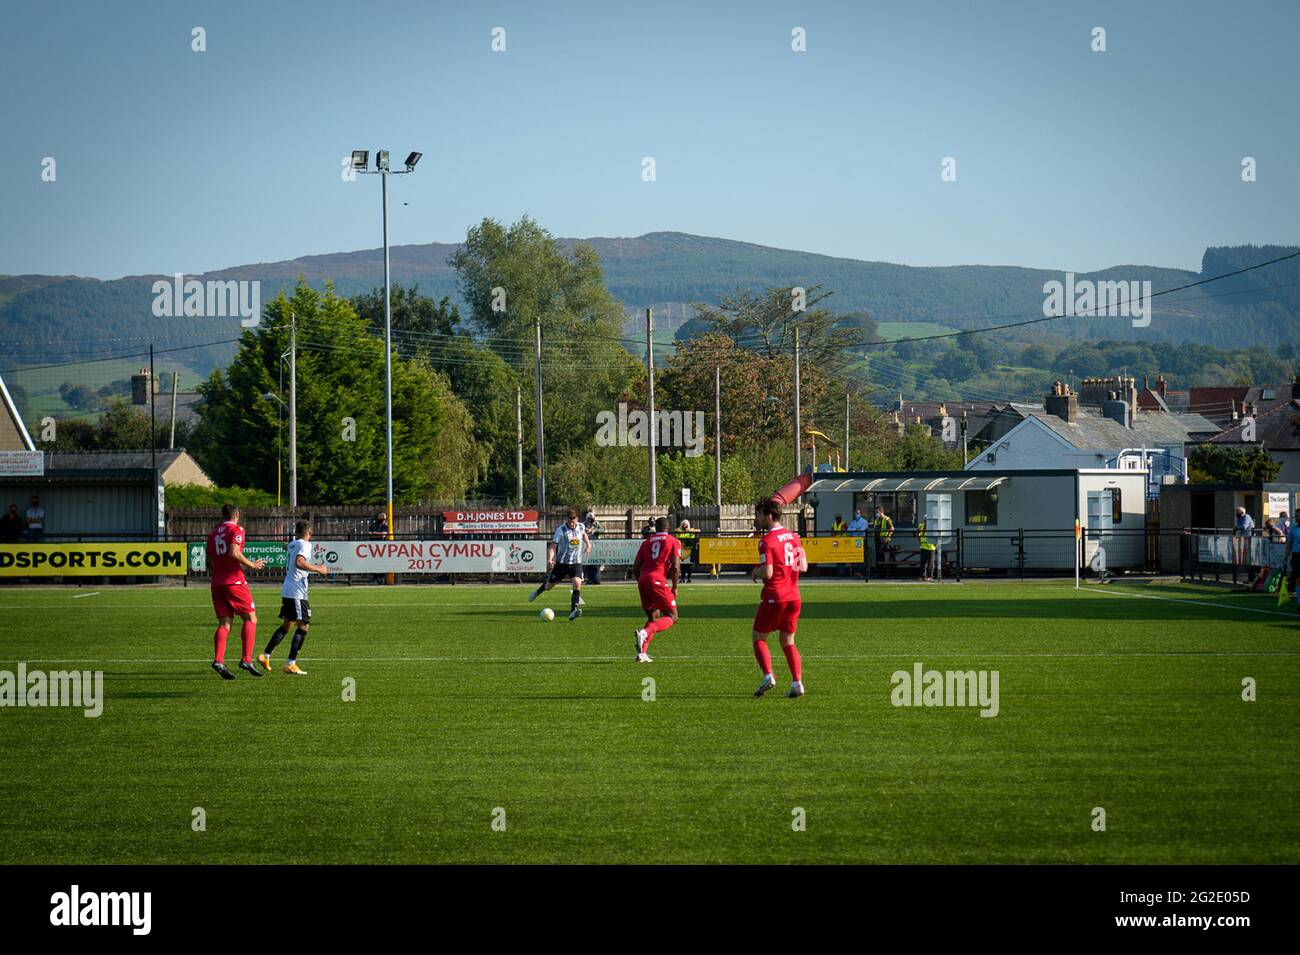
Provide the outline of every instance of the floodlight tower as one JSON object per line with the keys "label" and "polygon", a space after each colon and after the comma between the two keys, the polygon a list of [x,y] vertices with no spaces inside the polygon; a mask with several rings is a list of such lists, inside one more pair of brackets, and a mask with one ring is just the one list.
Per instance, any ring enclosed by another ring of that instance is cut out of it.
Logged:
{"label": "floodlight tower", "polygon": [[388,539],[392,540],[394,535],[393,506],[392,384],[391,349],[391,302],[390,261],[388,231],[388,195],[387,180],[390,175],[410,174],[423,155],[419,152],[412,151],[406,159],[404,172],[390,170],[389,150],[376,150],[375,169],[368,169],[369,150],[353,150],[351,166],[357,172],[363,174],[377,174],[381,176],[384,265],[385,386],[386,414],[386,456],[387,490],[386,495]]}

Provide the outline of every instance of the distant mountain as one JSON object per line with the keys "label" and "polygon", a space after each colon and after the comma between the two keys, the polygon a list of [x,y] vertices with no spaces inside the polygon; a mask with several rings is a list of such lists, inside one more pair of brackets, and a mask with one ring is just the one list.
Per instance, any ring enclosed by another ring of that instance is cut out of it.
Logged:
{"label": "distant mountain", "polygon": [[[820,285],[835,292],[827,304],[842,312],[869,311],[878,322],[932,323],[966,329],[1043,316],[1044,282],[1063,279],[1062,272],[999,266],[914,267],[848,259],[673,232],[658,232],[634,238],[587,238],[601,255],[609,290],[627,306],[630,319],[651,305],[665,330],[679,325],[692,315],[691,301],[713,302],[739,286]],[[151,338],[159,350],[238,336],[237,319],[157,318],[151,312],[153,280],[171,276],[132,276],[110,281],[63,276],[0,277],[0,341],[6,365],[61,361],[105,352],[104,342],[119,342],[123,352]],[[1127,318],[1065,318],[1016,330],[1017,342],[1040,337],[1194,342],[1232,347],[1300,340],[1300,258],[1285,263],[1154,300],[1151,325],[1136,329]],[[372,249],[237,266],[187,278],[261,280],[263,304],[302,277],[318,288],[328,279],[344,296],[366,291],[382,282],[382,250]],[[1200,272],[1132,265],[1076,275],[1076,280],[1150,281],[1154,293],[1294,252],[1294,247],[1241,246],[1206,249]],[[459,246],[445,243],[393,247],[390,253],[394,283],[419,283],[426,295],[459,297],[455,276],[446,262]],[[225,362],[234,349],[227,345],[177,354],[198,371]]]}

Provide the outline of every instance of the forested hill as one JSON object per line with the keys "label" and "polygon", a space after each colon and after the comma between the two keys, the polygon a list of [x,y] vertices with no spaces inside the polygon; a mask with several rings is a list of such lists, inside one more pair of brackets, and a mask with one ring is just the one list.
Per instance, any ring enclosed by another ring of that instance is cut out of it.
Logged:
{"label": "forested hill", "polygon": [[[1004,266],[913,267],[840,258],[674,232],[659,232],[632,238],[588,238],[602,256],[608,288],[632,311],[653,305],[669,326],[690,316],[690,301],[713,302],[738,286],[821,285],[835,292],[827,304],[842,312],[868,311],[878,322],[926,322],[965,329],[1043,315],[1044,282],[1063,279],[1063,272]],[[61,276],[0,276],[0,334],[9,364],[64,360],[84,355],[94,341],[152,338],[160,349],[239,335],[237,319],[155,318],[151,312],[153,275],[107,281]],[[1151,325],[1136,329],[1127,318],[1065,318],[1017,330],[1019,342],[1040,337],[1194,342],[1234,348],[1300,340],[1300,263],[1300,259],[1155,299]],[[382,253],[374,249],[229,268],[199,278],[261,279],[263,304],[301,275],[316,286],[332,279],[338,292],[349,296],[382,283]],[[1243,268],[1296,250],[1273,245],[1207,248],[1200,272],[1123,264],[1095,273],[1079,273],[1077,279],[1149,281],[1154,292]],[[446,263],[456,245],[435,242],[392,249],[393,280],[406,285],[417,281],[426,294],[457,297],[455,276]],[[230,353],[228,346],[186,355],[195,367],[223,362]]]}

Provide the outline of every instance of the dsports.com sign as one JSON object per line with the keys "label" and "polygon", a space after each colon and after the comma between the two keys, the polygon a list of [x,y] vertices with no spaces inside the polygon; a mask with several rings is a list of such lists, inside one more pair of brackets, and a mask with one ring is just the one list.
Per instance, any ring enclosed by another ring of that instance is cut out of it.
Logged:
{"label": "dsports.com sign", "polygon": [[185,545],[181,543],[77,543],[73,544],[0,544],[0,576],[17,577],[60,576],[100,576],[185,575],[187,566]]}

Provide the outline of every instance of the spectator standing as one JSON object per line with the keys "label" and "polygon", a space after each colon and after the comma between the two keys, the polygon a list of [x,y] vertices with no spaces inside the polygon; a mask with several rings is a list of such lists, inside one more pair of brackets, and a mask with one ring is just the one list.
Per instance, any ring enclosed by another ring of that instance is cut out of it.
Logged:
{"label": "spectator standing", "polygon": [[695,552],[698,534],[691,527],[688,520],[682,520],[679,526],[677,537],[681,544],[681,563],[680,568],[683,580],[689,583],[692,578],[692,570],[696,557]]}
{"label": "spectator standing", "polygon": [[936,554],[936,543],[928,538],[926,518],[922,515],[917,526],[917,537],[922,559],[921,580],[926,581],[933,580],[935,568]]}
{"label": "spectator standing", "polygon": [[1300,591],[1297,591],[1297,580],[1300,576],[1300,525],[1292,524],[1288,532],[1287,538],[1290,563],[1289,581],[1291,591],[1297,594],[1297,609],[1300,610]]}
{"label": "spectator standing", "polygon": [[17,503],[11,503],[7,512],[0,516],[0,543],[17,543],[23,535],[24,527],[23,520],[18,511]]}
{"label": "spectator standing", "polygon": [[33,495],[30,500],[30,505],[26,512],[25,519],[26,523],[25,538],[28,543],[41,543],[45,535],[45,528],[46,512],[40,505],[38,495]]}
{"label": "spectator standing", "polygon": [[[600,536],[602,528],[592,510],[588,510],[582,518],[582,524],[586,527],[588,538],[593,542]],[[587,569],[587,584],[596,585],[601,584],[600,573],[605,567],[593,559],[591,565]]]}
{"label": "spectator standing", "polygon": [[1234,563],[1249,568],[1250,546],[1250,540],[1253,535],[1255,525],[1253,519],[1243,507],[1237,507],[1235,513],[1235,523],[1232,542],[1234,554]]}
{"label": "spectator standing", "polygon": [[894,524],[892,518],[885,514],[883,506],[878,504],[875,508],[875,516],[870,527],[875,533],[874,546],[876,563],[878,568],[884,563],[887,558],[891,543],[894,530]]}
{"label": "spectator standing", "polygon": [[[376,514],[375,519],[370,522],[368,535],[371,540],[388,540],[388,524],[386,511],[381,511]],[[372,584],[384,584],[384,575],[375,573],[372,577]]]}
{"label": "spectator standing", "polygon": [[[865,538],[869,525],[867,520],[863,515],[861,507],[855,507],[853,520],[848,524],[848,532],[851,536],[859,538]],[[863,547],[863,561],[857,572],[861,573],[865,573],[866,565],[865,567],[866,558],[865,547]],[[853,567],[849,567],[850,574],[854,573]]]}

